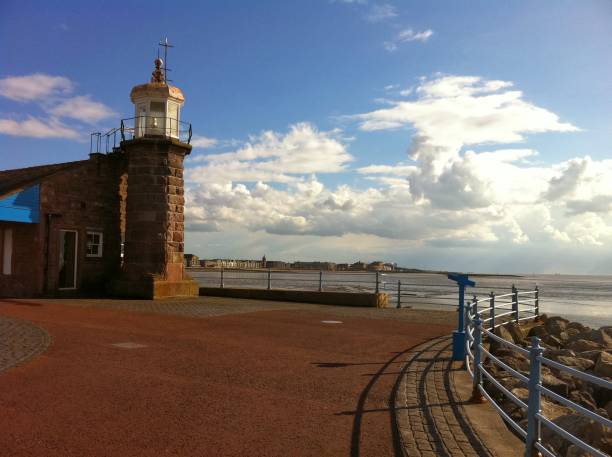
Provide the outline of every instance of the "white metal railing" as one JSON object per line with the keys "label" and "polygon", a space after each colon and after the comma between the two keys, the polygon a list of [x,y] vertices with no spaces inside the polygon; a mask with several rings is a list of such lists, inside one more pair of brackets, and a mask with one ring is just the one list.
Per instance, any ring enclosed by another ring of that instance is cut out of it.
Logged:
{"label": "white metal railing", "polygon": [[[475,298],[466,305],[465,314],[466,337],[465,348],[467,369],[473,381],[472,401],[483,401],[487,399],[500,415],[525,442],[524,456],[531,457],[537,455],[538,451],[548,457],[558,457],[546,447],[541,438],[542,425],[567,440],[581,449],[597,457],[608,457],[606,453],[590,445],[553,422],[542,413],[541,406],[542,395],[569,408],[578,413],[607,427],[612,427],[612,421],[550,390],[542,385],[541,369],[542,365],[558,370],[585,381],[607,389],[612,389],[612,382],[580,371],[549,359],[543,356],[544,350],[540,345],[540,338],[531,337],[531,347],[526,349],[502,338],[493,333],[496,328],[506,324],[510,321],[516,323],[528,319],[533,319],[539,315],[539,291],[537,287],[533,291],[519,292],[514,287],[511,293],[497,296],[493,293],[481,300]],[[527,357],[529,361],[529,376],[526,376],[494,356],[483,344],[484,339],[495,342]],[[483,357],[502,369],[525,384],[528,390],[528,399],[526,403],[515,395],[500,382],[483,364]],[[483,385],[483,376],[494,387],[516,405],[527,412],[527,428],[525,429],[497,404]],[[511,309],[497,307],[497,300],[510,298],[511,302],[503,302],[504,305],[510,305]],[[507,312],[496,313],[501,309]]]}

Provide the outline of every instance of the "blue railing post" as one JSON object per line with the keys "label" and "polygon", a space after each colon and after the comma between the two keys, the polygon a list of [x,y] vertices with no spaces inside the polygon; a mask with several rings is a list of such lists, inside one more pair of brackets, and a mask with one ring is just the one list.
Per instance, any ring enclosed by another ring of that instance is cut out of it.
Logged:
{"label": "blue railing post", "polygon": [[220,275],[220,288],[224,288],[224,270],[225,269],[221,268]]}
{"label": "blue railing post", "polygon": [[472,302],[468,301],[465,304],[464,310],[463,312],[464,316],[463,320],[464,324],[463,330],[467,335],[468,329],[473,324],[470,317],[472,313],[471,310],[472,306]]}
{"label": "blue railing post", "polygon": [[397,295],[397,308],[401,308],[401,281],[398,280]]}
{"label": "blue railing post", "polygon": [[[465,305],[463,313],[464,315],[464,326],[463,330],[464,332],[464,336],[468,334],[468,330],[473,324],[470,317],[471,315],[471,308],[472,304],[469,300]],[[470,339],[466,336],[464,346],[464,368],[467,368],[468,362],[469,353],[467,348],[470,346]]]}
{"label": "blue railing post", "polygon": [[465,359],[465,347],[466,343],[465,330],[465,290],[466,286],[475,287],[475,282],[468,279],[467,275],[455,273],[448,273],[447,278],[456,282],[459,288],[458,319],[458,323],[457,330],[453,332],[453,353],[452,360],[461,361]]}
{"label": "blue railing post", "polygon": [[519,300],[518,289],[513,284],[512,289],[512,299],[513,301],[512,308],[514,312],[514,315],[516,323],[520,322],[519,321],[519,316],[520,312],[519,307]]}
{"label": "blue railing post", "polygon": [[528,397],[527,422],[527,429],[525,457],[533,457],[539,455],[535,447],[536,443],[540,442],[541,424],[536,415],[540,413],[541,405],[541,357],[544,351],[540,344],[540,339],[536,337],[532,337],[532,346],[530,349],[530,373],[528,387],[529,392]]}
{"label": "blue railing post", "polygon": [[473,326],[474,332],[473,336],[474,340],[473,352],[474,356],[473,377],[473,384],[472,395],[470,401],[477,403],[482,403],[485,401],[480,389],[482,381],[482,375],[480,369],[482,361],[482,350],[481,352],[482,336],[481,328],[482,322],[480,316],[477,312],[477,305],[475,299],[472,306],[472,314],[474,314],[474,324]]}
{"label": "blue railing post", "polygon": [[270,290],[271,288],[271,269],[268,269],[267,274],[267,289]]}
{"label": "blue railing post", "polygon": [[490,310],[489,314],[490,320],[490,329],[494,330],[495,326],[495,294],[492,290],[490,293],[489,306]]}
{"label": "blue railing post", "polygon": [[321,292],[322,292],[323,288],[323,272],[321,269],[319,272],[319,284],[318,291]]}
{"label": "blue railing post", "polygon": [[536,284],[535,289],[535,297],[534,295],[535,301],[534,299],[535,307],[535,314],[536,318],[539,317],[540,313],[539,306],[539,288]]}

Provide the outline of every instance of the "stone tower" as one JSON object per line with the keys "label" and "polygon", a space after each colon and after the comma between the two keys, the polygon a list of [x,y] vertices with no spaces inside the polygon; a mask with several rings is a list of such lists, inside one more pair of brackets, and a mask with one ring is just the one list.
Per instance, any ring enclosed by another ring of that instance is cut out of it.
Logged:
{"label": "stone tower", "polygon": [[192,151],[187,138],[191,135],[191,128],[180,122],[180,110],[184,102],[184,97],[180,89],[167,83],[161,67],[163,63],[158,57],[155,62],[156,68],[149,83],[136,86],[131,90],[131,99],[135,106],[135,116],[133,120],[121,121],[125,139],[120,144],[127,161],[127,189],[125,238],[122,277],[113,284],[113,291],[120,295],[145,298],[155,298],[198,295],[198,285],[184,273],[184,201],[183,160]]}

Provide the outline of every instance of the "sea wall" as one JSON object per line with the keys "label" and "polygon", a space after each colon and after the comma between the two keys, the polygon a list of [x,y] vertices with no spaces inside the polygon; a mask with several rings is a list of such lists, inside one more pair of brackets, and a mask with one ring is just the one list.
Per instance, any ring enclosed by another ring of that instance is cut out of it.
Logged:
{"label": "sea wall", "polygon": [[288,301],[310,303],[333,305],[383,308],[388,306],[388,295],[384,293],[366,293],[315,291],[291,290],[278,290],[256,289],[200,287],[199,292],[200,296],[214,296],[278,301]]}

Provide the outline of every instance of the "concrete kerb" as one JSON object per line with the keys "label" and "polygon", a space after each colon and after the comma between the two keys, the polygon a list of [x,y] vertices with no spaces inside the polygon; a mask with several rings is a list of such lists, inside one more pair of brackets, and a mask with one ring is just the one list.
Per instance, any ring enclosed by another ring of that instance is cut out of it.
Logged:
{"label": "concrete kerb", "polygon": [[472,391],[472,380],[467,371],[461,369],[453,373],[452,378],[452,387],[457,399],[461,402],[461,407],[465,413],[466,419],[481,439],[491,451],[493,456],[502,457],[515,457],[517,454],[517,449],[522,449],[524,445],[523,441],[516,436],[506,425],[501,417],[487,402],[479,404],[470,402]]}

